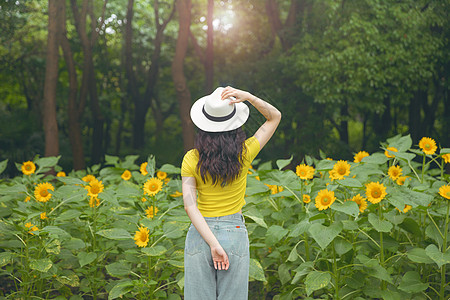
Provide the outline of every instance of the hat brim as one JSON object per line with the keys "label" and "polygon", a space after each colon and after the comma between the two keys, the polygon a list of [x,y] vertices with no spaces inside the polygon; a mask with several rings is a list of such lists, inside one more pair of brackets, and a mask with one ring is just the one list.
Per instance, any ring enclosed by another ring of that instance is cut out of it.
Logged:
{"label": "hat brim", "polygon": [[236,112],[234,116],[228,120],[219,122],[213,121],[207,118],[202,111],[206,100],[210,95],[202,97],[198,100],[192,105],[190,113],[191,119],[196,126],[200,129],[207,132],[221,132],[230,131],[238,128],[242,126],[247,120],[249,116],[249,109],[247,105],[241,102],[235,104]]}

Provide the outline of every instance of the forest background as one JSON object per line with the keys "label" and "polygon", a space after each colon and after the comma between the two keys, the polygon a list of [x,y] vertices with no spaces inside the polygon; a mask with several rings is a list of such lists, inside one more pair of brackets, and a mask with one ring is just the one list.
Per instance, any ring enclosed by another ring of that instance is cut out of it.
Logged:
{"label": "forest background", "polygon": [[[228,85],[247,90],[275,105],[284,115],[274,139],[260,156],[264,160],[294,156],[292,164],[297,164],[306,155],[350,159],[361,149],[371,153],[379,150],[379,142],[398,134],[410,134],[415,145],[424,136],[431,137],[449,147],[450,138],[449,59],[449,22],[450,0],[363,0],[359,1],[331,0],[235,0],[220,1],[204,0],[2,0],[0,7],[0,160],[9,159],[8,169],[2,175],[11,177],[20,174],[13,162],[21,163],[39,156],[61,156],[59,164],[66,171],[82,169],[104,161],[105,154],[123,156],[137,153],[144,162],[149,154],[154,154],[159,162],[180,165],[184,152],[192,147],[195,129],[189,119],[189,110],[192,103],[218,86]],[[245,129],[250,136],[264,120],[253,110]]]}

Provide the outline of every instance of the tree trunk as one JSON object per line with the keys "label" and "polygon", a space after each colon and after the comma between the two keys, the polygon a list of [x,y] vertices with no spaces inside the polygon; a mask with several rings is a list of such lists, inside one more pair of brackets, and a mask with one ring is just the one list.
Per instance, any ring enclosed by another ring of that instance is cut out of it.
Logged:
{"label": "tree trunk", "polygon": [[207,42],[205,60],[205,93],[207,94],[212,93],[214,86],[214,64],[213,66],[214,58],[213,39],[214,35],[213,24],[214,0],[208,0],[207,15]]}
{"label": "tree trunk", "polygon": [[66,25],[66,9],[65,2],[63,1],[63,9],[61,15],[62,20],[61,25],[61,45],[68,72],[69,84],[68,107],[68,116],[69,138],[71,146],[73,161],[73,170],[80,170],[85,169],[85,161],[80,120],[81,116],[81,112],[77,103],[78,83],[76,67],[69,41],[67,38]]}
{"label": "tree trunk", "polygon": [[348,123],[348,116],[349,118],[348,109],[348,105],[346,101],[345,103],[341,108],[341,117],[343,117],[339,125],[340,140],[346,145],[349,146],[349,142]]}
{"label": "tree trunk", "polygon": [[47,43],[46,66],[44,89],[43,118],[43,122],[45,138],[45,156],[57,156],[59,152],[58,128],[56,116],[56,91],[58,79],[58,71],[59,27],[59,17],[61,13],[61,1],[55,0],[49,0],[48,5],[49,16],[48,19],[48,34]]}
{"label": "tree trunk", "polygon": [[175,57],[174,57],[172,65],[172,75],[176,91],[179,107],[182,131],[184,150],[187,151],[193,148],[194,142],[194,127],[190,118],[191,98],[190,92],[187,86],[183,65],[187,49],[190,28],[191,14],[191,0],[177,0],[177,9],[179,17],[179,30],[176,45]]}

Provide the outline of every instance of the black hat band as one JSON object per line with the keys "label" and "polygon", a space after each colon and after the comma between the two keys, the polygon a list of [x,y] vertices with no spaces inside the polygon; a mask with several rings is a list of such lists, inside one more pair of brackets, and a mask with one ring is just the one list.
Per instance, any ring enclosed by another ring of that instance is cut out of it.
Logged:
{"label": "black hat band", "polygon": [[206,118],[212,121],[217,122],[222,122],[226,121],[230,119],[235,115],[236,111],[236,106],[234,106],[234,108],[232,112],[228,115],[227,116],[217,117],[209,115],[205,110],[205,109],[203,105],[202,111]]}

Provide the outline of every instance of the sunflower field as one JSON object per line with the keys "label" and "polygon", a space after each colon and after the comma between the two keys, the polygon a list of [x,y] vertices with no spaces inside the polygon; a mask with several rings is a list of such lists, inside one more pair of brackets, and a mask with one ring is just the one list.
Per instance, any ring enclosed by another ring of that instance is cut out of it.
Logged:
{"label": "sunflower field", "polygon": [[[323,155],[320,159],[307,156],[294,170],[287,169],[293,159],[279,159],[276,163],[256,161],[249,174],[244,213],[250,240],[250,299],[448,299],[450,292],[448,268],[450,261],[449,237],[450,177],[445,171],[445,164],[450,163],[450,148],[439,148],[433,139],[425,137],[415,146],[410,137],[398,135],[382,143],[378,153],[358,152],[352,161],[334,160]],[[0,299],[182,299],[184,283],[183,268],[184,239],[190,222],[183,208],[179,167],[167,164],[157,167],[155,156],[150,156],[146,162],[138,163],[138,156],[117,157],[106,156],[104,165],[96,165],[83,171],[64,172],[58,164],[59,157],[36,158],[32,161],[15,163],[23,175],[0,180]],[[0,163],[1,173],[6,168],[7,160]]]}

